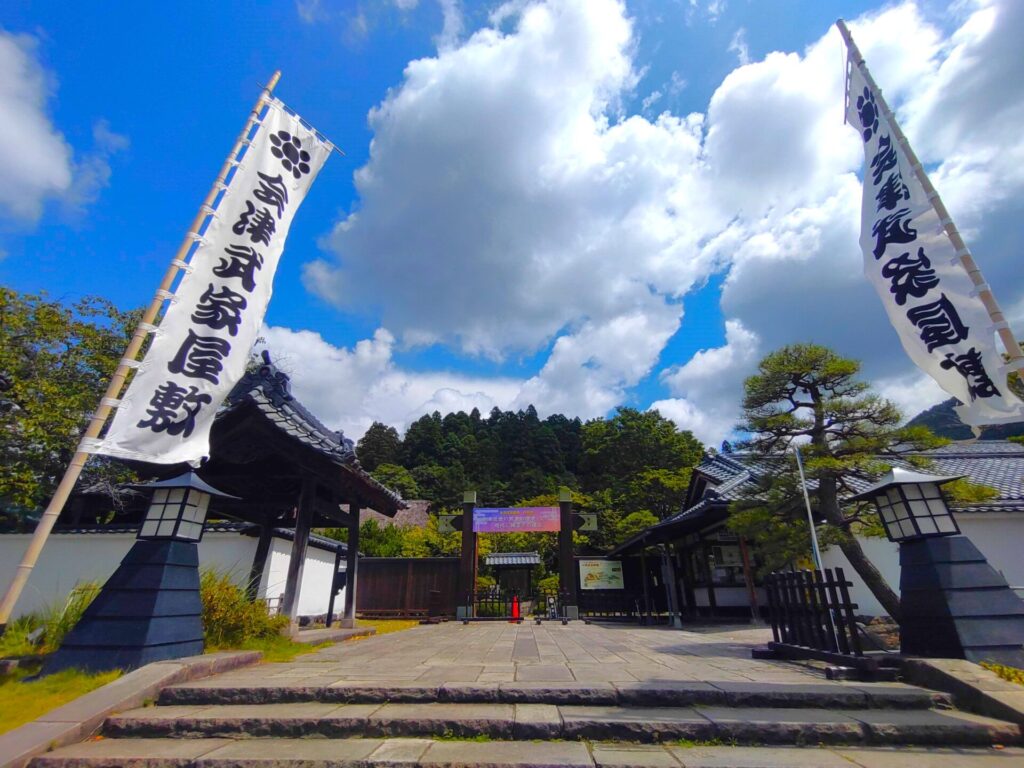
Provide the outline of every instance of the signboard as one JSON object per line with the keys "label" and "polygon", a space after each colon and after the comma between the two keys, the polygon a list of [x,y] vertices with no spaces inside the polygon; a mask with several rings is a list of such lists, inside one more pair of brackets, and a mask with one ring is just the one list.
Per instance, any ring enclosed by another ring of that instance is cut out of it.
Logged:
{"label": "signboard", "polygon": [[585,532],[598,531],[597,518],[597,513],[574,513],[574,530]]}
{"label": "signboard", "polygon": [[624,589],[623,571],[621,561],[605,559],[580,559],[579,564],[579,572],[581,589],[587,590],[610,589]]}
{"label": "signboard", "polygon": [[462,514],[452,515],[439,514],[437,518],[438,522],[438,533],[454,533],[462,530]]}
{"label": "signboard", "polygon": [[560,530],[560,512],[558,507],[525,507],[521,508],[474,508],[473,513],[473,530],[477,533],[537,532],[556,532]]}

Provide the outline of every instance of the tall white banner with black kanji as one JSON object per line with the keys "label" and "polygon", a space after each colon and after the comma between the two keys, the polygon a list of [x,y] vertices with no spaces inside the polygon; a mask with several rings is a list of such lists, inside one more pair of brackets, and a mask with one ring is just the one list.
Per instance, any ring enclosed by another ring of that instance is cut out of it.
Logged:
{"label": "tall white banner with black kanji", "polygon": [[863,191],[861,243],[866,275],[876,288],[902,344],[914,363],[963,404],[955,409],[964,423],[977,426],[1024,419],[1024,404],[1008,390],[1003,359],[996,347],[993,323],[946,232],[945,227],[877,101],[859,65],[853,63],[847,85],[847,120],[860,134],[864,143],[866,162]]}
{"label": "tall white banner with black kanji", "polygon": [[109,430],[94,452],[117,457],[156,463],[197,462],[209,454],[209,434],[216,411],[243,374],[270,300],[274,276],[293,217],[332,148],[275,101],[267,112],[225,191],[153,338],[153,343],[119,406]]}

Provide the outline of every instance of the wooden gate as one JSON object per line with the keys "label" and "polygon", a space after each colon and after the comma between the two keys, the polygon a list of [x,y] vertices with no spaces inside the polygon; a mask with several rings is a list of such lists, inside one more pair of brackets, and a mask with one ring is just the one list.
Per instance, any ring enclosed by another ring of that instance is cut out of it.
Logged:
{"label": "wooden gate", "polygon": [[356,595],[357,613],[363,617],[385,617],[420,618],[432,615],[455,617],[459,558],[365,558],[359,560]]}

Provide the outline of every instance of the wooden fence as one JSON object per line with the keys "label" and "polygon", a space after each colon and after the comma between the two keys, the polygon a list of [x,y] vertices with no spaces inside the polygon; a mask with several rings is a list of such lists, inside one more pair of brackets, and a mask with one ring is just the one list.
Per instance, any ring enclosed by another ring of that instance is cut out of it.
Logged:
{"label": "wooden fence", "polygon": [[416,618],[430,615],[455,616],[459,563],[459,558],[374,558],[366,557],[359,560],[356,594],[357,614],[366,617],[393,617]]}
{"label": "wooden fence", "polygon": [[851,603],[848,589],[852,584],[846,580],[842,568],[816,571],[775,572],[766,577],[765,586],[767,594],[769,615],[775,643],[827,653],[861,657],[863,653],[854,615],[857,604]]}

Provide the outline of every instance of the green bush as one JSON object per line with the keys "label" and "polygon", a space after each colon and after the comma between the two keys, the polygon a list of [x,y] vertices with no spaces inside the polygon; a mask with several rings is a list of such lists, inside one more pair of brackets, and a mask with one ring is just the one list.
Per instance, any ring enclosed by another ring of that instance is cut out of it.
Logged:
{"label": "green bush", "polygon": [[208,568],[201,572],[200,589],[202,604],[202,617],[207,648],[238,647],[251,640],[280,636],[289,623],[287,616],[270,616],[263,600],[250,601],[244,589],[227,572]]}
{"label": "green bush", "polygon": [[60,646],[64,638],[79,621],[87,608],[100,591],[101,585],[95,582],[82,582],[75,586],[63,601],[53,603],[43,608],[41,612],[24,615],[10,622],[0,640],[0,657],[10,657],[47,654],[56,651]]}
{"label": "green bush", "polygon": [[40,642],[43,653],[55,652],[60,646],[64,638],[78,623],[85,611],[101,590],[101,585],[96,582],[82,582],[73,588],[62,605],[51,605],[43,611],[42,618],[43,631]]}
{"label": "green bush", "polygon": [[538,581],[536,586],[539,593],[553,593],[558,591],[560,587],[560,579],[558,574],[554,574]]}

